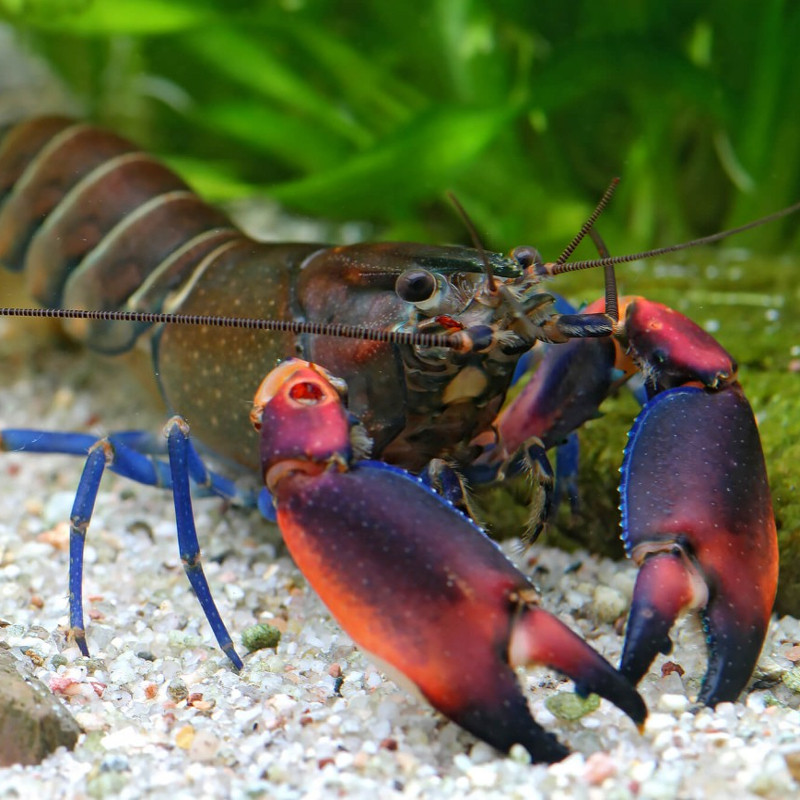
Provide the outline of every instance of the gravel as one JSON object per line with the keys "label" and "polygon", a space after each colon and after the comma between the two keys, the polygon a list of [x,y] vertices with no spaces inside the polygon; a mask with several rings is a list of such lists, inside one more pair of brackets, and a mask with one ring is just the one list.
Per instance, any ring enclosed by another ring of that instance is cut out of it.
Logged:
{"label": "gravel", "polygon": [[[659,660],[640,686],[651,712],[643,734],[608,702],[576,721],[558,720],[544,702],[572,685],[542,668],[520,673],[536,717],[575,752],[551,768],[530,764],[523,750],[504,758],[397,687],[364,658],[328,615],[287,556],[276,531],[251,515],[206,499],[195,504],[208,577],[223,616],[237,640],[250,625],[270,624],[282,633],[276,649],[262,649],[245,656],[245,670],[237,676],[215,644],[181,569],[168,496],[113,477],[105,478],[87,543],[85,589],[90,660],[67,641],[67,523],[81,464],[74,458],[4,454],[0,460],[0,638],[69,708],[85,731],[74,753],[60,750],[39,765],[0,769],[0,797],[163,798],[232,797],[509,798],[783,798],[797,792],[800,775],[800,698],[790,672],[800,655],[800,622],[788,617],[774,623],[761,661],[759,685],[737,703],[698,709],[693,703],[704,668],[704,642],[694,620],[679,625],[674,655]],[[160,424],[140,390],[114,366],[67,352],[39,353],[36,345],[15,339],[7,350],[32,349],[25,361],[5,356],[0,426],[103,431]],[[621,652],[620,621],[630,597],[635,574],[629,565],[538,547],[524,554],[516,541],[505,545],[541,587],[545,604],[614,662]]]}

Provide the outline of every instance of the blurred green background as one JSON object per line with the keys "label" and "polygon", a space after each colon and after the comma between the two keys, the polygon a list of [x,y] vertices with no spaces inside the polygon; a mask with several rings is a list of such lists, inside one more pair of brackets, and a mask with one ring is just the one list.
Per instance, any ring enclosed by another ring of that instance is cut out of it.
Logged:
{"label": "blurred green background", "polygon": [[[463,241],[464,229],[443,196],[451,188],[473,216],[489,247],[504,250],[518,244],[534,244],[552,258],[569,239],[615,174],[624,179],[601,228],[615,251],[680,241],[754,218],[800,199],[800,4],[788,0],[649,1],[433,0],[423,3],[347,0],[0,0],[0,12],[23,51],[43,57],[64,85],[74,113],[110,124],[171,161],[206,198],[216,201],[255,194],[273,197],[290,211],[333,220],[365,220],[376,237]],[[797,238],[792,220],[750,234],[745,243],[764,249],[783,247]]]}

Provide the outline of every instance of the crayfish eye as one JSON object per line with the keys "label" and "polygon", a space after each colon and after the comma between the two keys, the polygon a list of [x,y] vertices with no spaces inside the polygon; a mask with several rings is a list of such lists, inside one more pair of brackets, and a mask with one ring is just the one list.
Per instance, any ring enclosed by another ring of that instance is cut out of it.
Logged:
{"label": "crayfish eye", "polygon": [[511,253],[511,257],[518,262],[521,267],[526,268],[535,265],[542,264],[543,260],[538,250],[529,246],[520,246],[513,249]]}
{"label": "crayfish eye", "polygon": [[412,303],[420,303],[430,300],[437,291],[438,284],[435,276],[427,270],[421,269],[409,269],[399,275],[395,284],[395,290],[400,299]]}

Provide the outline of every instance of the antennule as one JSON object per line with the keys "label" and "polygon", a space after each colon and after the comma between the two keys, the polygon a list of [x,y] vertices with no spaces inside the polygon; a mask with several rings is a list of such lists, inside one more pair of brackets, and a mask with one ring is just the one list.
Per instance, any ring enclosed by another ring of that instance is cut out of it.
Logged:
{"label": "antennule", "polygon": [[447,191],[447,197],[454,206],[462,219],[470,235],[474,248],[479,251],[486,272],[489,291],[493,293],[497,291],[497,286],[492,269],[491,264],[486,254],[486,250],[481,241],[476,228],[471,219],[455,195],[452,191]]}
{"label": "antennule", "polygon": [[[615,271],[613,265],[606,265],[604,269],[604,304],[605,314],[618,324],[619,321],[619,313],[618,292]],[[606,258],[610,258],[610,254],[601,236],[595,229],[590,229],[589,234],[601,257]]]}
{"label": "antennule", "polygon": [[564,263],[574,251],[583,238],[593,229],[594,224],[606,207],[611,199],[620,181],[620,177],[614,177],[611,181],[597,205],[592,213],[583,225],[578,233],[567,246],[558,258],[555,263],[559,265]]}

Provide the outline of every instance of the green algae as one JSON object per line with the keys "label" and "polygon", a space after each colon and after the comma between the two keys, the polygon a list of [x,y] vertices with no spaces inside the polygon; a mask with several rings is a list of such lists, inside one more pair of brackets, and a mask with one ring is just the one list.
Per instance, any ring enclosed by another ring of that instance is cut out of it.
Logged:
{"label": "green algae", "polygon": [[557,718],[566,721],[576,721],[598,709],[600,705],[600,697],[595,694],[590,694],[584,698],[573,692],[559,692],[546,698],[545,703],[546,708]]}
{"label": "green algae", "polygon": [[[739,250],[718,252],[704,251],[689,253],[679,263],[624,266],[619,269],[621,291],[644,295],[679,309],[714,334],[739,362],[739,377],[758,421],[772,492],[781,558],[780,577],[776,608],[779,613],[800,614],[800,360],[800,257],[757,257]],[[601,416],[588,422],[580,432],[581,460],[578,484],[581,507],[574,513],[564,503],[540,542],[569,549],[582,547],[616,559],[624,556],[619,536],[619,471],[626,434],[639,408],[630,393],[624,390],[603,404]],[[478,494],[491,529],[501,535],[519,535],[527,525],[524,479],[517,479],[511,486],[490,488]],[[547,287],[583,301],[593,300],[597,293],[590,285],[598,280],[576,275]]]}
{"label": "green algae", "polygon": [[792,669],[785,671],[781,677],[782,682],[790,689],[794,692],[800,692],[800,667],[795,666]]}
{"label": "green algae", "polygon": [[248,627],[242,632],[241,639],[243,645],[250,653],[262,649],[276,648],[281,638],[281,634],[280,630],[273,626],[265,623],[259,623]]}

